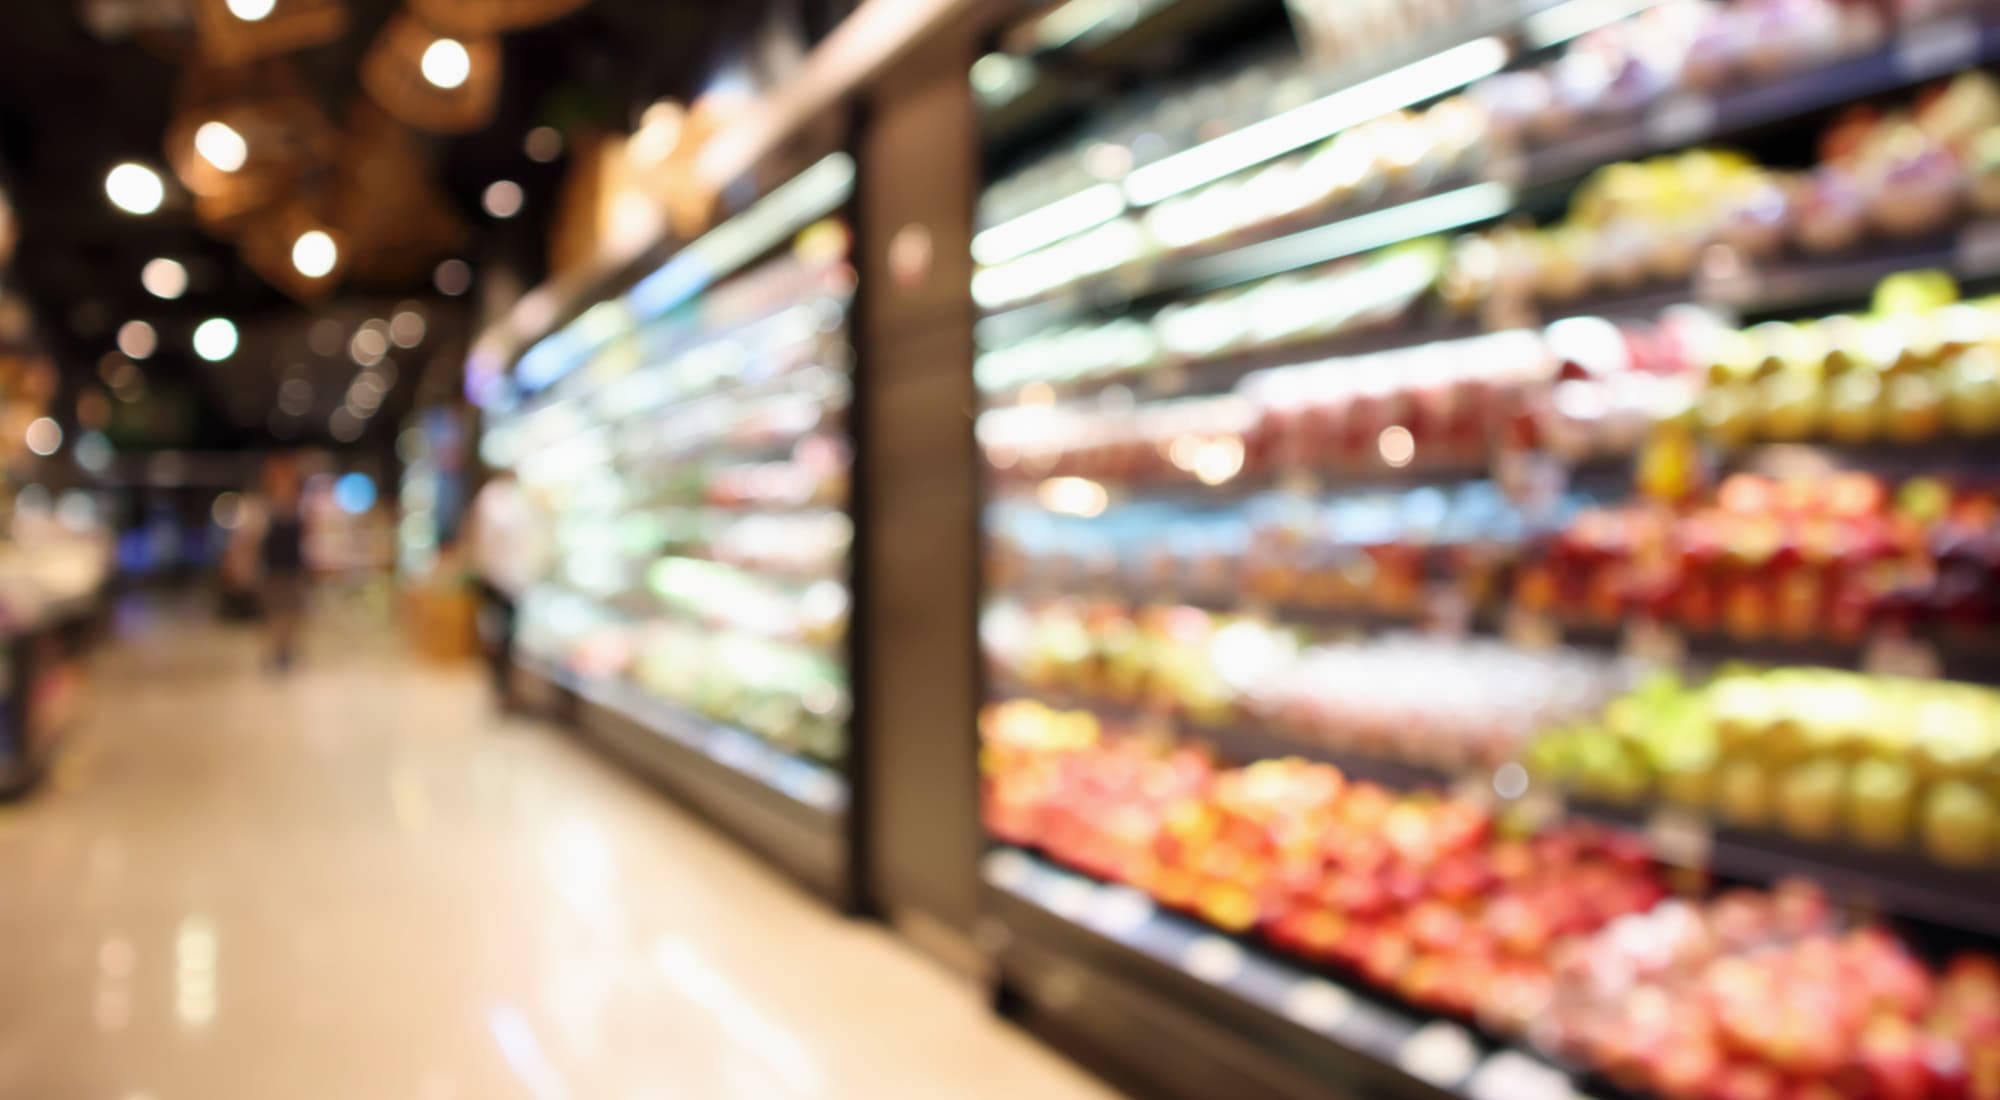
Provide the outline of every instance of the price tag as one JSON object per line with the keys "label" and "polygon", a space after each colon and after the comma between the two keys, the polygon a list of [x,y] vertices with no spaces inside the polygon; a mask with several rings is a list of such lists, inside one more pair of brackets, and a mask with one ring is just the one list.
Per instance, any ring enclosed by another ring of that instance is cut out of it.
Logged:
{"label": "price tag", "polygon": [[1073,922],[1080,922],[1089,911],[1094,899],[1095,889],[1092,884],[1084,880],[1066,877],[1058,880],[1049,890],[1046,900],[1048,908],[1053,912]]}
{"label": "price tag", "polygon": [[1967,225],[1960,231],[1955,249],[1955,262],[1958,274],[1968,276],[1989,275],[2000,271],[2000,221],[1978,221]]}
{"label": "price tag", "polygon": [[1321,492],[1321,484],[1317,476],[1306,470],[1287,470],[1278,480],[1277,486],[1280,491],[1289,495],[1303,497],[1315,497]]}
{"label": "price tag", "polygon": [[1089,915],[1089,922],[1092,927],[1109,934],[1120,936],[1129,934],[1141,927],[1152,917],[1154,908],[1150,899],[1140,891],[1127,887],[1105,887],[1098,890]]}
{"label": "price tag", "polygon": [[1717,110],[1714,101],[1706,96],[1690,93],[1682,93],[1667,97],[1646,114],[1644,129],[1650,141],[1663,146],[1683,145],[1704,137],[1715,125]]}
{"label": "price tag", "polygon": [[1625,656],[1645,662],[1670,668],[1680,667],[1686,660],[1686,642],[1679,632],[1650,619],[1640,619],[1629,624],[1623,634],[1621,649]]}
{"label": "price tag", "polygon": [[1346,1021],[1353,1009],[1353,997],[1345,990],[1321,979],[1308,979],[1298,983],[1285,997],[1282,1010],[1286,1017],[1306,1028],[1323,1033],[1334,1033]]}
{"label": "price tag", "polygon": [[1872,675],[1927,679],[1935,679],[1941,676],[1941,660],[1934,646],[1927,641],[1910,637],[1899,632],[1885,631],[1872,636],[1863,654],[1863,670]]}
{"label": "price tag", "polygon": [[1560,642],[1560,629],[1552,618],[1546,615],[1520,608],[1510,608],[1506,614],[1503,629],[1504,636],[1511,645],[1527,650],[1544,650],[1553,648]]}
{"label": "price tag", "polygon": [[1907,29],[1899,36],[1894,49],[1894,59],[1897,70],[1907,79],[1921,79],[1970,66],[1977,61],[1981,37],[1979,25],[1971,16],[1962,15],[1937,20]]}
{"label": "price tag", "polygon": [[1700,870],[1708,867],[1712,861],[1714,838],[1712,825],[1706,819],[1686,811],[1672,808],[1660,808],[1647,818],[1645,833],[1651,846],[1662,861],[1670,865]]}
{"label": "price tag", "polygon": [[1245,961],[1242,949],[1232,941],[1213,935],[1204,935],[1195,940],[1188,948],[1182,958],[1182,968],[1192,976],[1212,984],[1223,984],[1233,980],[1241,971]]}
{"label": "price tag", "polygon": [[1404,1043],[1397,1057],[1398,1065],[1411,1075],[1440,1088],[1453,1088],[1471,1073],[1478,1058],[1477,1050],[1465,1029],[1457,1025],[1441,1021],[1434,1021],[1421,1028]]}
{"label": "price tag", "polygon": [[1469,1084],[1468,1091],[1474,1100],[1570,1100],[1575,1095],[1569,1077],[1558,1069],[1514,1051],[1500,1051],[1485,1060]]}
{"label": "price tag", "polygon": [[1034,861],[1009,847],[986,856],[986,881],[1007,890],[1020,890],[1035,873]]}

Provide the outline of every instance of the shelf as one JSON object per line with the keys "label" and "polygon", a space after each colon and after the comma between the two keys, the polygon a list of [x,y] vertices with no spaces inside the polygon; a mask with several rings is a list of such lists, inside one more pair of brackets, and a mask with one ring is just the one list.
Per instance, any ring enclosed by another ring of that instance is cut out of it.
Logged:
{"label": "shelf", "polygon": [[564,677],[575,696],[575,721],[578,729],[670,793],[789,872],[808,887],[843,908],[853,904],[859,893],[846,778],[827,766],[788,755],[747,732],[704,719],[646,697],[624,684]]}
{"label": "shelf", "polygon": [[1608,806],[1573,797],[1566,804],[1568,816],[1646,832],[1664,862],[1691,865],[1739,882],[1766,883],[1796,876],[1817,883],[1834,900],[1867,912],[1878,912],[1989,937],[2000,937],[2000,895],[1994,891],[1995,869],[1961,870],[1930,863],[1920,853],[1872,850],[1856,846],[1806,840],[1771,831],[1737,829],[1669,808],[1638,809]]}
{"label": "shelf", "polygon": [[1602,125],[1589,133],[1528,150],[1515,162],[1494,165],[1492,176],[1533,187],[1574,179],[1608,163],[1639,158],[1740,133],[1913,86],[1976,65],[2000,59],[2000,21],[1963,14],[1900,30],[1885,47],[1809,71],[1715,94],[1674,93],[1627,118]]}
{"label": "shelf", "polygon": [[[1304,230],[1294,218],[1231,236],[1223,247],[1134,263],[1024,302],[985,311],[1001,330],[1030,330],[1094,312],[1117,312],[1154,298],[1223,287],[1494,219],[1515,211],[1523,197],[1565,188],[1601,165],[1698,145],[1894,90],[2000,57],[2000,21],[1959,16],[1903,31],[1884,48],[1814,70],[1709,97],[1685,93],[1666,96],[1633,118],[1606,122],[1590,133],[1489,163],[1484,179],[1368,209],[1347,210]],[[1971,257],[1956,239],[1942,253],[1913,249],[1884,249],[1879,257],[1903,265],[1885,270],[1864,262],[1832,279],[1824,272],[1849,266],[1841,259],[1792,261],[1708,287],[1689,288],[1687,295],[1753,313],[1808,306],[1867,278],[1862,291],[1881,275],[1913,266],[1957,266],[1971,259],[1984,275],[2000,273],[2000,246],[1988,242]]]}
{"label": "shelf", "polygon": [[1538,1057],[1488,1041],[1460,1024],[1411,1013],[1167,911],[1134,889],[1097,883],[1018,849],[991,851],[983,868],[989,911],[1004,933],[997,956],[1004,985],[1032,1012],[1031,1025],[1067,1033],[1169,1096],[1269,1100],[1349,1100],[1356,1096],[1421,1100],[1589,1100],[1572,1076]]}
{"label": "shelf", "polygon": [[[1023,404],[1023,394],[1031,387],[1045,387],[1059,401],[1094,395],[1121,385],[1141,399],[1229,393],[1243,377],[1257,371],[1473,338],[1497,331],[1472,317],[1450,314],[1435,303],[1425,303],[1384,321],[1349,330],[1275,344],[1231,350],[1204,357],[1172,356],[1144,367],[1086,378],[1003,387],[982,395],[988,409]],[[1534,319],[1539,325],[1570,317],[1591,316],[1622,320],[1651,320],[1670,307],[1692,301],[1688,289],[1670,289],[1599,295],[1540,311]]]}
{"label": "shelf", "polygon": [[[1563,815],[1647,834],[1661,862],[1690,867],[1747,883],[1769,883],[1793,875],[1819,882],[1838,902],[1979,935],[2000,937],[2000,896],[1992,891],[1993,870],[1959,870],[1936,864],[1916,852],[1883,852],[1850,845],[1806,840],[1771,831],[1737,829],[1667,805],[1619,807],[1576,796],[1525,795],[1536,816]],[[1209,745],[1221,759],[1236,763],[1295,757],[1332,765],[1350,777],[1398,790],[1452,790],[1492,801],[1492,774],[1482,767],[1451,769],[1344,749],[1246,723],[1218,726],[1174,721],[1139,708],[1096,702],[1059,692],[1043,692],[1004,682],[995,686],[996,696],[1036,698],[1055,708],[1088,710],[1105,722],[1132,728],[1170,726],[1180,738]]]}
{"label": "shelf", "polygon": [[828,765],[796,756],[776,747],[754,733],[692,713],[651,697],[620,681],[572,680],[573,689],[582,701],[619,713],[654,733],[766,787],[818,815],[837,816],[847,811],[846,781]]}

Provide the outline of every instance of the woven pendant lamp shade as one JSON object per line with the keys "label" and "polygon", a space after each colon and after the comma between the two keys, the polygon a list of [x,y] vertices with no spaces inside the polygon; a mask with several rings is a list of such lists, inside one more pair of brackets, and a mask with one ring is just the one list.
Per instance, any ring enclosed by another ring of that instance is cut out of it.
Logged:
{"label": "woven pendant lamp shade", "polygon": [[448,198],[437,188],[425,146],[410,130],[364,99],[352,108],[334,176],[329,215],[350,244],[350,277],[356,282],[398,282],[421,277],[437,260],[462,245],[466,228]]}
{"label": "woven pendant lamp shade", "polygon": [[247,21],[230,11],[226,0],[190,0],[203,55],[215,63],[232,65],[330,43],[341,37],[347,29],[348,15],[343,0],[276,0],[271,11],[260,19]]}
{"label": "woven pendant lamp shade", "polygon": [[[180,180],[196,196],[196,213],[206,229],[223,236],[235,236],[245,218],[292,192],[302,180],[319,173],[332,155],[334,142],[331,126],[294,66],[283,60],[268,61],[226,69],[197,65],[185,72],[176,95],[176,108],[165,135],[165,156]],[[197,149],[197,134],[209,124],[221,124],[242,139],[244,159],[241,165],[229,171],[211,161]]]}
{"label": "woven pendant lamp shade", "polygon": [[389,114],[411,126],[434,133],[462,133],[480,129],[492,120],[500,86],[501,68],[499,42],[489,37],[457,39],[470,58],[470,69],[463,82],[453,88],[440,87],[425,77],[423,70],[424,53],[443,36],[406,12],[392,17],[370,47],[361,67],[361,81],[370,96]]}
{"label": "woven pendant lamp shade", "polygon": [[[350,247],[344,235],[307,203],[294,200],[269,209],[248,220],[240,237],[239,250],[244,263],[271,285],[299,302],[310,303],[322,300],[340,284],[346,272]],[[337,251],[333,269],[321,277],[307,277],[294,264],[294,246],[301,236],[312,231],[326,232],[334,241]]]}
{"label": "woven pendant lamp shade", "polygon": [[591,0],[409,0],[410,9],[430,26],[443,33],[463,38],[492,35],[552,22],[587,5]]}

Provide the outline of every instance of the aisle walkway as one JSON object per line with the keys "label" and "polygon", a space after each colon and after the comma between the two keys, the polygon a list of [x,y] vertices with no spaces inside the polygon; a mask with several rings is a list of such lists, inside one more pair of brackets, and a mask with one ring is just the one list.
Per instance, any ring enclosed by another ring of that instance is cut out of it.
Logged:
{"label": "aisle walkway", "polygon": [[871,926],[834,917],[650,791],[553,731],[490,720],[474,677],[433,671],[399,656],[382,630],[323,629],[299,674],[281,682],[261,675],[247,637],[167,616],[98,656],[96,704],[53,779],[31,803],[0,810],[0,1097],[21,1100],[776,1100],[817,1097],[877,1100],[1103,1100],[1103,1089],[985,1012],[976,994]]}

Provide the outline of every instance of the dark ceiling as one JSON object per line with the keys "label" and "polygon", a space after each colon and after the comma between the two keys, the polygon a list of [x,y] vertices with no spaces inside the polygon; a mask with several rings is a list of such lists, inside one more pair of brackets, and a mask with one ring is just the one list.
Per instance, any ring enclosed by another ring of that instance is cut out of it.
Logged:
{"label": "dark ceiling", "polygon": [[[394,352],[397,382],[366,437],[384,439],[413,400],[420,376],[450,381],[466,343],[476,296],[445,298],[422,276],[391,285],[348,287],[327,303],[302,307],[241,263],[234,244],[204,234],[164,165],[163,137],[182,65],[196,47],[183,0],[14,0],[0,19],[0,179],[22,221],[21,244],[9,281],[26,292],[70,389],[91,384],[123,321],[142,318],[158,330],[160,350],[142,365],[150,394],[175,396],[189,412],[186,438],[159,442],[203,446],[256,446],[278,437],[320,441],[358,369],[346,354],[347,337],[361,323],[415,301],[431,320],[422,346]],[[550,213],[567,158],[540,165],[524,155],[523,137],[534,126],[551,125],[573,135],[595,127],[628,130],[646,105],[663,96],[689,97],[707,84],[724,59],[749,51],[762,34],[810,40],[821,36],[846,3],[748,0],[597,0],[555,23],[510,35],[504,41],[502,88],[495,121],[475,134],[426,140],[435,178],[471,232],[459,254],[484,278],[504,268],[525,287],[541,280]],[[340,41],[294,55],[327,117],[338,119],[361,92],[356,70],[375,33],[400,5],[395,0],[346,0],[350,28]],[[152,164],[170,181],[168,202],[152,216],[136,217],[112,208],[103,191],[105,173],[123,159]],[[189,351],[193,327],[212,315],[235,319],[244,337],[238,353],[224,364],[206,364]],[[177,302],[155,299],[140,286],[140,269],[156,255],[179,259],[191,273],[189,291]],[[498,178],[519,181],[529,197],[522,216],[501,222],[482,213],[480,195]],[[311,411],[292,419],[271,414],[278,388],[289,377],[306,377],[314,394]],[[108,11],[159,25],[98,36],[85,16]],[[339,350],[318,355],[307,338],[313,322],[329,319],[342,326]]]}

